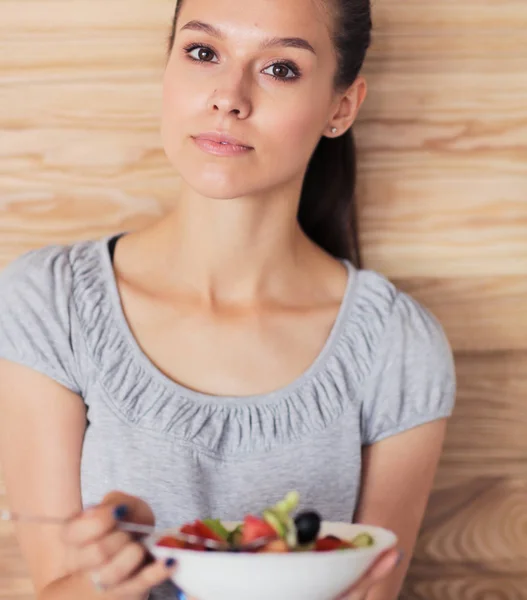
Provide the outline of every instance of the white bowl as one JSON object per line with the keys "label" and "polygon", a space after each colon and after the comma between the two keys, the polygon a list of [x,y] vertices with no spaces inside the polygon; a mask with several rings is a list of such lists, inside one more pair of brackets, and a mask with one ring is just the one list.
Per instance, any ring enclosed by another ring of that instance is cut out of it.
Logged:
{"label": "white bowl", "polygon": [[[169,530],[146,540],[146,545],[155,557],[160,559],[175,558],[178,564],[173,579],[174,583],[185,591],[187,596],[201,600],[334,600],[360,579],[380,554],[396,545],[397,539],[396,534],[381,528],[358,524],[323,522],[320,536],[335,535],[344,540],[350,540],[358,534],[364,532],[371,534],[375,541],[372,547],[324,552],[306,552],[279,554],[267,553],[256,554],[252,553],[206,552],[156,546],[156,541],[175,530]],[[235,527],[237,523],[225,523],[228,528]]]}

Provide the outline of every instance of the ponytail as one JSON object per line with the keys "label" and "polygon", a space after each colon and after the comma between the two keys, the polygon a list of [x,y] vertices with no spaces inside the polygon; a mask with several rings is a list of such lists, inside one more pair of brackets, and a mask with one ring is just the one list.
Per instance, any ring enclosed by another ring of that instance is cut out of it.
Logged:
{"label": "ponytail", "polygon": [[354,138],[351,130],[336,138],[321,138],[311,158],[304,180],[299,207],[298,220],[305,234],[314,242],[335,257],[350,260],[356,268],[361,268],[362,264],[359,244],[357,214],[355,201],[356,157]]}

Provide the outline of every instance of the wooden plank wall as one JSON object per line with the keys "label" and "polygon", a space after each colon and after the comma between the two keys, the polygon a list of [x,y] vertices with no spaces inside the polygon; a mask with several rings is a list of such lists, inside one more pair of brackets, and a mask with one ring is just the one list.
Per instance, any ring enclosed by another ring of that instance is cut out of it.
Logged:
{"label": "wooden plank wall", "polygon": [[[456,353],[460,393],[439,473],[405,591],[403,600],[519,600],[527,597],[527,7],[524,0],[375,0],[376,39],[365,70],[371,92],[356,129],[360,150],[360,190],[363,242],[368,267],[381,271],[432,309],[444,323]],[[66,242],[139,226],[168,208],[178,182],[160,147],[158,128],[163,51],[175,0],[0,0],[0,267],[27,249],[54,242]],[[8,525],[0,527],[0,599],[29,600],[33,594]]]}

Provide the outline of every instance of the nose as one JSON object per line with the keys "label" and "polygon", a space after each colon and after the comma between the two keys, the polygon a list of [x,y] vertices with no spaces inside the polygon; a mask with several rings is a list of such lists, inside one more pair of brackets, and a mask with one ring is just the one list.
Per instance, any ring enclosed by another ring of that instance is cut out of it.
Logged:
{"label": "nose", "polygon": [[216,82],[218,86],[211,95],[209,99],[209,110],[223,115],[224,116],[230,115],[241,120],[245,119],[252,113],[252,105],[249,92],[248,85],[244,80],[243,74],[236,76],[231,76],[228,80],[224,79],[220,82]]}

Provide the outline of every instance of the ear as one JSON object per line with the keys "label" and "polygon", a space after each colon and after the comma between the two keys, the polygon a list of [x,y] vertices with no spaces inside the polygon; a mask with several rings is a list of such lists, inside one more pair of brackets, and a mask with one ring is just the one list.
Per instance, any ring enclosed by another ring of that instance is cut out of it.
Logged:
{"label": "ear", "polygon": [[354,82],[344,93],[339,95],[334,106],[326,129],[323,134],[328,137],[338,137],[347,131],[353,124],[363,103],[367,93],[367,86],[365,78],[361,76],[357,78]]}

